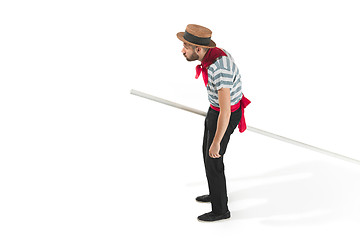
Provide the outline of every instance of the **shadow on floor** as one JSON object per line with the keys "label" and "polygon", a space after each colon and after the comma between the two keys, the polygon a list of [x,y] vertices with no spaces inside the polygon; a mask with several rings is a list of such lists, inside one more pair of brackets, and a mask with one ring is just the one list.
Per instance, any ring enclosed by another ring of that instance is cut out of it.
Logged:
{"label": "shadow on floor", "polygon": [[[239,186],[240,181],[242,186],[252,185],[252,187],[248,187],[229,193],[229,208],[232,205],[241,206],[236,209],[232,209],[232,220],[260,219],[262,224],[279,225],[283,225],[312,224],[330,221],[341,218],[354,220],[360,222],[360,191],[358,185],[360,182],[360,175],[347,169],[315,161],[311,161],[268,172],[262,175],[228,180],[234,186]],[[249,202],[256,203],[242,209],[241,205]]]}

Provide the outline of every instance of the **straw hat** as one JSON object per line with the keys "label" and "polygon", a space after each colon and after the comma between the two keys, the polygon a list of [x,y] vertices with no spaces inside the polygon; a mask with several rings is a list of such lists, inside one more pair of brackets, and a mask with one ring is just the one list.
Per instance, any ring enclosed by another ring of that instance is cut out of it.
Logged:
{"label": "straw hat", "polygon": [[197,46],[207,48],[212,48],[216,47],[216,43],[215,42],[211,40],[212,31],[209,29],[205,27],[198,25],[193,24],[189,24],[186,28],[185,32],[181,32],[177,33],[177,35],[178,39],[186,43]]}

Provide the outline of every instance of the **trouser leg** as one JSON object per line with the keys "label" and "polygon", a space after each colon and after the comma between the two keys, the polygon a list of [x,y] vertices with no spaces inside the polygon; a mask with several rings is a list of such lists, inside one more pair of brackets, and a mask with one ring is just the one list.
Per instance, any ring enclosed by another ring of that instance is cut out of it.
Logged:
{"label": "trouser leg", "polygon": [[238,123],[241,115],[237,117],[238,113],[233,115],[230,119],[229,125],[220,144],[220,158],[211,158],[209,155],[209,149],[211,145],[215,135],[217,123],[218,113],[210,108],[205,121],[205,127],[203,145],[203,152],[206,174],[208,182],[209,192],[211,196],[212,210],[215,213],[224,213],[229,210],[227,205],[228,201],[226,185],[226,181],[224,169],[225,169],[223,160],[230,137]]}
{"label": "trouser leg", "polygon": [[[205,164],[206,174],[208,182],[210,197],[211,195],[212,211],[215,213],[224,213],[229,210],[227,205],[228,201],[226,184],[225,171],[224,173],[225,168],[223,160],[224,156],[220,153],[222,157],[218,158],[212,158],[207,154],[205,160]],[[207,146],[208,146],[207,150],[209,149],[213,140],[214,135],[209,134]],[[223,152],[226,147],[227,143],[223,143],[220,152]]]}

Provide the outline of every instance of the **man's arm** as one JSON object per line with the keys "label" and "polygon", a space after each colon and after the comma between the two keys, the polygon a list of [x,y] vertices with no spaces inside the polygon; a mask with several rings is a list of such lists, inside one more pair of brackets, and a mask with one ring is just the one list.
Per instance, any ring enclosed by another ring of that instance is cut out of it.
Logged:
{"label": "man's arm", "polygon": [[213,158],[218,158],[222,155],[219,155],[220,147],[220,143],[225,133],[228,126],[231,114],[230,92],[230,88],[221,88],[218,92],[219,103],[220,107],[220,111],[217,124],[217,129],[215,135],[215,136],[209,150],[209,156]]}

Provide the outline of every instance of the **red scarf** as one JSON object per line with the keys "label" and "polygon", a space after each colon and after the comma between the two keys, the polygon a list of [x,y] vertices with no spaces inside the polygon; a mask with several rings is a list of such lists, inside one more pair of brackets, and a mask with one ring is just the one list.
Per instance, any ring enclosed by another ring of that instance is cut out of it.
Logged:
{"label": "red scarf", "polygon": [[216,48],[210,48],[205,55],[202,61],[201,60],[201,64],[196,66],[196,74],[195,78],[198,79],[200,75],[201,72],[203,77],[203,79],[206,87],[208,83],[208,73],[207,68],[216,61],[216,59],[222,56],[227,56],[225,52],[219,48],[215,47]]}
{"label": "red scarf", "polygon": [[[207,72],[208,67],[216,61],[216,59],[222,56],[227,56],[225,52],[219,48],[210,48],[206,54],[201,62],[201,64],[196,66],[196,74],[195,78],[198,79],[201,73],[202,73],[205,86],[207,86],[208,82],[208,70]],[[242,99],[236,104],[232,106],[231,107],[231,112],[233,112],[241,108],[242,113],[241,118],[241,119],[238,126],[239,130],[241,133],[245,131],[247,127],[246,124],[244,113],[244,109],[252,102],[249,100],[243,95]],[[218,108],[212,105],[209,106],[216,111],[220,111],[220,108]]]}

